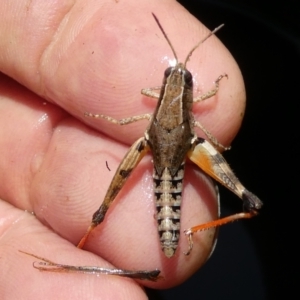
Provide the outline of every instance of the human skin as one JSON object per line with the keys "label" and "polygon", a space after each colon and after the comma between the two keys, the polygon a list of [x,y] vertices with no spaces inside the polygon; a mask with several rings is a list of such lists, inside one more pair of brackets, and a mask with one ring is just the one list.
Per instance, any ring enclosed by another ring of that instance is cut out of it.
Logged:
{"label": "human skin", "polygon": [[[183,61],[191,48],[209,32],[204,26],[177,3],[173,1],[73,1],[20,1],[0,3],[0,69],[3,73],[0,77],[0,150],[0,237],[0,299],[147,299],[141,285],[157,288],[165,288],[180,284],[195,272],[204,262],[211,251],[213,231],[195,234],[195,245],[190,257],[181,253],[187,250],[187,241],[182,233],[176,256],[170,259],[166,258],[160,248],[155,219],[155,211],[152,193],[152,167],[151,156],[146,156],[133,173],[107,214],[104,222],[93,232],[83,250],[75,247],[91,222],[92,213],[99,207],[116,169],[131,144],[142,135],[147,127],[147,120],[121,127],[105,121],[84,117],[84,112],[101,113],[118,119],[154,111],[157,101],[140,95],[140,89],[161,85],[164,70],[174,56],[150,13],[156,14],[176,50],[179,60]],[[221,80],[218,95],[194,106],[195,117],[212,132],[223,145],[230,145],[240,126],[245,106],[245,93],[241,74],[233,58],[214,35],[194,52],[187,66],[194,76],[195,94],[201,94],[213,88],[213,82],[219,75],[227,73],[230,78]],[[182,230],[217,217],[217,205],[211,182],[189,163],[186,169],[182,215]],[[60,263],[145,270],[160,269],[164,278],[157,282],[139,281],[113,276],[40,272],[31,266],[35,259],[18,251],[26,251]],[[198,135],[204,137],[203,132],[197,130]]]}

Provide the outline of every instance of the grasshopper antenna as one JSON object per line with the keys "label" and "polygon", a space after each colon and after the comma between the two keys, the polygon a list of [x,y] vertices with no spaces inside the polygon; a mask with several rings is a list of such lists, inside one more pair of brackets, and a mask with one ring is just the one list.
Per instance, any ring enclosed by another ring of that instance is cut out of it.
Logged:
{"label": "grasshopper antenna", "polygon": [[191,56],[195,49],[199,47],[199,45],[203,43],[205,41],[210,37],[213,35],[225,25],[223,24],[222,24],[216,28],[212,31],[203,39],[192,48],[188,54],[186,59],[184,63],[184,67],[186,67],[186,65]]}
{"label": "grasshopper antenna", "polygon": [[166,33],[163,28],[158,19],[154,13],[152,13],[153,16],[157,24],[164,36],[172,50],[174,56],[176,60],[176,63],[178,63],[178,59],[174,48]]}

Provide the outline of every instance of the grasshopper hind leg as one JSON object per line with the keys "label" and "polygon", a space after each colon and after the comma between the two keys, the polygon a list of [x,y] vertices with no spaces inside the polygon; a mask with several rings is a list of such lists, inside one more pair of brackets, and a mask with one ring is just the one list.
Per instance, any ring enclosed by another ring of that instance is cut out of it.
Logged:
{"label": "grasshopper hind leg", "polygon": [[113,178],[106,194],[103,202],[97,211],[94,213],[91,224],[83,237],[80,241],[77,247],[82,249],[93,229],[103,222],[105,215],[113,201],[114,201],[119,192],[125,184],[131,173],[141,160],[148,151],[149,147],[145,137],[142,137],[135,142],[131,147],[120,164]]}
{"label": "grasshopper hind leg", "polygon": [[41,271],[67,273],[71,272],[84,273],[95,275],[101,274],[110,275],[114,275],[136,279],[154,281],[156,281],[161,278],[159,270],[136,270],[136,271],[121,269],[106,268],[93,266],[78,266],[62,264],[56,263],[50,260],[34,254],[19,250],[19,252],[35,258],[40,261],[33,262],[33,267]]}
{"label": "grasshopper hind leg", "polygon": [[184,232],[188,239],[189,247],[188,251],[184,254],[188,255],[191,251],[193,247],[193,242],[192,237],[194,233],[212,228],[221,226],[239,219],[248,219],[257,215],[263,204],[261,200],[255,195],[246,189],[235,175],[222,155],[208,142],[202,138],[198,138],[194,143],[192,148],[188,153],[188,157],[206,173],[211,177],[237,195],[243,202],[244,212],[239,213],[190,228],[184,231]]}

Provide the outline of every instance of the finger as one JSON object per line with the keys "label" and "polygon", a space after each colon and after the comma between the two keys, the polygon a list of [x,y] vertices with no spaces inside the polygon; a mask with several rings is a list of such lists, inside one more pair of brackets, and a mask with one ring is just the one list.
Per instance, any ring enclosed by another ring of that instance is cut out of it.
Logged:
{"label": "finger", "polygon": [[[169,47],[152,17],[151,12],[156,13],[174,46],[182,62],[191,48],[208,33],[208,30],[176,3],[172,3],[172,11],[168,2],[149,2],[137,6],[134,1],[118,2],[108,0],[84,4],[84,9],[80,9],[80,1],[69,5],[54,3],[46,8],[29,6],[27,10],[20,10],[18,18],[10,18],[13,7],[5,5],[6,11],[2,20],[12,30],[2,32],[7,37],[3,39],[1,50],[2,56],[1,66],[4,72],[13,77],[41,96],[62,107],[72,114],[113,137],[127,143],[136,140],[143,132],[145,123],[141,122],[130,125],[126,128],[119,128],[102,121],[83,118],[83,111],[98,112],[120,118],[152,111],[156,103],[141,98],[140,89],[161,84],[163,71],[174,58]],[[245,97],[241,74],[231,55],[216,37],[211,37],[196,50],[188,63],[188,67],[194,75],[195,85],[197,93],[205,93],[213,87],[213,82],[220,74],[227,73],[230,79],[222,81],[218,96],[195,106],[195,110],[203,122],[219,139],[222,144],[229,143],[236,133],[240,124],[243,113]],[[15,43],[10,43],[11,36],[15,36]],[[27,22],[29,17],[34,18],[32,22]],[[123,11],[132,11],[129,16]]]}
{"label": "finger", "polygon": [[35,258],[28,256],[18,250],[30,252],[44,256],[58,262],[78,264],[99,265],[106,267],[114,267],[93,254],[79,250],[41,225],[35,217],[28,213],[17,209],[0,200],[1,238],[0,252],[1,256],[0,262],[1,270],[0,281],[1,299],[92,299],[96,298],[107,299],[125,298],[136,299],[146,299],[144,292],[133,280],[129,280],[115,276],[99,275],[101,276],[91,276],[74,273],[59,273],[43,272],[39,271],[33,267],[33,261],[40,261]]}
{"label": "finger", "polygon": [[[139,110],[143,110],[143,112],[145,112],[142,108],[144,107],[142,106],[137,106],[135,101],[130,104],[131,102],[126,101],[130,98],[131,100],[130,93],[125,95],[124,97],[124,93],[120,93],[120,91],[116,92],[112,92],[114,88],[110,85],[110,89],[107,89],[108,85],[102,85],[105,87],[99,91],[99,93],[97,89],[97,97],[95,97],[95,83],[99,82],[105,84],[105,80],[103,79],[104,75],[103,74],[99,77],[95,77],[95,71],[91,73],[91,68],[88,68],[87,74],[89,74],[88,76],[84,76],[82,77],[78,74],[77,77],[73,78],[73,73],[79,73],[82,74],[82,70],[78,68],[71,74],[69,73],[65,73],[71,68],[72,70],[72,66],[70,61],[69,63],[63,64],[59,64],[65,66],[64,68],[58,70],[57,69],[55,74],[59,74],[61,75],[57,77],[59,78],[66,77],[72,78],[71,83],[68,82],[71,80],[67,80],[65,79],[59,82],[61,86],[62,84],[63,88],[59,87],[59,83],[57,79],[52,76],[53,72],[47,73],[52,78],[48,79],[48,78],[44,79],[44,82],[48,82],[48,84],[47,85],[43,83],[43,86],[47,87],[51,86],[51,90],[53,88],[49,93],[49,89],[44,88],[47,92],[48,93],[44,93],[46,98],[53,101],[55,98],[55,102],[69,110],[72,114],[77,115],[79,115],[78,107],[80,107],[80,104],[85,105],[87,104],[86,98],[88,98],[91,103],[87,103],[89,107],[93,107],[93,103],[97,102],[98,103],[99,99],[103,100],[105,104],[109,101],[111,108],[112,99],[117,101],[122,100],[121,102],[121,107],[119,106],[113,106],[113,110],[115,111],[115,107],[120,107],[118,112],[118,108],[117,109],[117,114],[113,116],[119,117],[118,116],[119,113],[120,117],[122,112],[122,117],[124,117],[123,113],[124,109],[123,105],[125,105],[129,107],[129,116],[131,113],[131,111],[138,112]],[[101,127],[105,131],[109,131],[113,132],[109,134],[116,136],[118,135],[120,140],[126,140],[126,142],[129,142],[135,138],[135,135],[140,137],[142,130],[143,132],[142,125],[132,125],[131,129],[113,129],[111,130],[111,125],[104,125],[106,124],[100,122],[93,126]],[[68,159],[66,158],[70,157],[70,152],[69,155],[64,155],[66,156],[61,155],[59,160],[57,160],[56,164],[52,164],[56,166],[57,167],[53,170],[56,170],[64,164],[66,169],[61,172],[64,176],[66,171],[69,175],[68,168],[72,169],[68,163]],[[130,67],[134,66],[135,68],[136,63],[133,63],[129,64],[127,58],[126,61],[119,58],[121,65],[126,67],[128,68],[119,68],[117,72],[121,72],[121,75],[125,73],[121,70],[131,70]],[[45,195],[45,198],[48,193],[50,185],[51,187],[51,181],[48,187],[48,188],[44,185],[43,184],[43,189],[38,191],[38,193],[35,189],[36,198],[40,198],[39,195]],[[60,203],[66,203],[61,200],[63,199],[62,194],[62,190],[55,193],[53,197],[49,197],[48,196],[46,204],[50,202],[50,198],[54,200],[58,195],[58,202]],[[70,144],[66,143],[64,145],[65,147],[64,151],[67,151],[67,148],[70,149],[71,147],[66,147],[72,145],[74,148],[74,144],[78,145],[82,139],[76,136],[76,143],[73,141],[69,143]],[[85,78],[85,79],[89,78],[90,79],[85,81],[89,83],[87,84],[93,83],[93,85],[89,86],[88,85],[88,89],[85,84],[83,84],[79,87],[78,88],[78,84],[74,84],[74,82],[76,83],[81,82],[80,80],[81,78]],[[142,58],[145,56],[149,57],[149,53],[148,52],[146,56],[143,52],[140,56],[135,52],[131,55],[135,57],[128,60],[131,62],[136,61],[136,57],[140,57]],[[134,79],[130,81],[132,82],[139,82],[140,80],[140,73],[129,72],[129,73],[131,77],[133,73],[134,75]],[[64,177],[60,174],[59,178],[65,179],[66,184],[62,186],[64,186],[70,183],[71,182],[66,180],[71,178],[69,177]],[[142,60],[141,64],[138,64],[138,72],[141,70],[145,70],[142,67],[144,63]],[[151,83],[155,78],[155,81],[157,76],[155,75],[151,76],[151,78],[146,82]],[[147,38],[147,42],[154,40],[157,41],[157,35],[153,35],[152,40]],[[231,112],[232,114],[232,110],[223,110],[225,111],[225,120],[228,119],[227,111]],[[55,151],[50,151],[52,155],[49,155],[48,162],[48,164],[51,160],[50,157],[52,157],[55,152]],[[155,83],[147,85],[143,84],[140,88],[147,86],[157,85],[157,81]],[[162,38],[161,43],[161,44],[160,44],[157,49],[160,49],[165,42]],[[56,142],[53,144],[53,150],[55,149],[55,145],[62,145],[60,140],[60,143]],[[107,108],[101,103],[100,108],[104,107],[104,111],[102,112],[106,113]],[[196,26],[194,22],[195,21],[189,21],[188,25]],[[91,65],[95,66],[96,65],[91,62],[95,62],[92,59],[87,66],[91,66]],[[218,121],[214,123],[214,126],[221,124],[223,122],[218,120]],[[112,81],[111,77],[112,78],[119,78],[118,76],[116,77],[108,76],[110,84]],[[62,140],[68,136],[73,136],[71,135],[66,135],[68,134],[60,136]],[[52,219],[51,218],[57,210],[53,209],[52,211],[52,215],[50,214],[51,217],[48,219]],[[178,12],[178,16],[182,18],[184,13],[182,13],[179,11]],[[69,127],[76,126],[72,122],[70,126],[68,123],[66,127]],[[68,212],[72,210],[67,210],[66,209],[61,211],[66,213],[63,214],[66,215],[68,214],[65,212]],[[226,122],[226,126],[233,126],[230,124],[235,123],[236,124],[238,123],[233,121],[228,125]],[[105,69],[105,75],[110,74],[112,73]],[[236,99],[238,97],[234,96],[228,98],[232,99]],[[52,172],[53,179],[56,176],[55,172]],[[124,75],[123,77],[119,77],[122,79],[120,82],[124,82]],[[232,90],[229,91],[235,95],[237,93]],[[148,64],[153,67],[153,61],[152,61]],[[105,185],[105,181],[101,180],[101,184]],[[232,131],[234,130],[228,130],[232,137]],[[87,95],[87,93],[91,96],[90,97],[86,97],[83,95]],[[150,44],[149,49],[150,49],[154,48]],[[41,181],[40,177],[37,181],[37,183]],[[128,50],[126,53],[126,47],[124,53],[128,54]],[[148,78],[149,76],[149,72],[141,74],[148,74]],[[62,97],[62,95],[66,95],[67,93],[67,97]],[[74,163],[73,159],[69,160],[69,161]],[[187,20],[188,16],[182,19]],[[232,120],[238,119],[234,117],[233,116]],[[77,57],[81,57],[83,56],[77,55],[75,56]],[[80,202],[76,200],[74,203],[78,203]],[[142,22],[140,21],[136,23],[140,24]],[[158,73],[162,74],[160,69]],[[211,82],[215,79],[215,76],[214,76]],[[78,151],[78,154],[83,154],[79,151]],[[75,198],[79,200],[80,196]],[[84,55],[84,60],[85,62],[86,58]],[[58,128],[60,129],[64,129],[65,127],[61,127],[63,128]],[[129,85],[125,84],[126,88]],[[121,159],[122,156],[121,156],[117,159]],[[53,201],[54,205],[57,202]],[[104,64],[102,58],[102,65]],[[132,90],[132,88],[130,85],[130,90]],[[215,120],[212,118],[210,118],[210,120]],[[99,156],[100,161],[102,157]],[[39,201],[39,205],[42,206],[40,202]],[[132,48],[133,47],[128,47],[128,49]],[[153,52],[157,51],[156,48]],[[164,67],[163,65],[161,69],[165,68]],[[125,76],[127,81],[128,77]],[[177,23],[177,27],[174,28],[178,28],[178,24]],[[75,106],[74,103],[78,103]],[[125,137],[129,136],[129,138],[125,138]],[[44,170],[48,171],[47,170],[46,167]],[[71,238],[70,235],[68,238],[72,239]],[[222,116],[221,121],[224,116]],[[72,220],[74,216],[73,214],[72,218]],[[47,215],[45,219],[46,221],[47,217]],[[141,45],[145,45],[146,41],[144,44]],[[104,56],[107,58],[107,55]],[[226,136],[223,138],[226,139]],[[46,163],[45,166],[48,166]],[[148,23],[147,21],[147,25],[148,27]],[[75,86],[77,87],[73,87],[73,85]],[[82,92],[81,90],[83,90],[83,94]],[[97,108],[98,106],[99,104],[97,104]],[[79,155],[75,157],[79,157]],[[81,174],[85,174],[84,172]],[[76,211],[75,209],[75,213],[76,215]],[[52,221],[52,223],[56,223],[54,222]],[[102,96],[103,94],[103,97],[99,97]],[[222,99],[225,98],[224,96]],[[205,119],[204,117],[203,122]],[[211,127],[206,126],[209,128]],[[227,133],[226,131],[225,136]],[[69,194],[73,195],[72,193]],[[143,16],[142,13],[141,16]],[[186,22],[183,23],[186,24]],[[215,109],[212,110],[215,111]],[[223,140],[220,141],[223,142]],[[156,43],[152,44],[153,45]],[[229,73],[231,72],[226,72]],[[138,74],[139,76],[136,75]],[[46,77],[48,76],[43,76]],[[218,103],[220,102],[219,100]],[[229,127],[232,128],[234,127]],[[56,140],[58,141],[59,139]],[[49,171],[48,174],[50,173]],[[69,198],[64,198],[67,199]],[[44,210],[39,210],[42,211]],[[67,223],[68,219],[66,222]]]}
{"label": "finger", "polygon": [[[1,164],[1,193],[7,201],[22,209],[34,211],[38,220],[62,237],[76,245],[89,225],[93,213],[99,207],[115,171],[128,148],[115,143],[90,129],[73,118],[62,118],[58,120],[52,117],[50,105],[42,105],[38,110],[32,93],[20,87],[19,93],[7,93],[6,88],[17,90],[18,84],[8,79],[2,90],[2,110],[7,112],[0,121],[16,126],[11,127],[7,126],[1,141],[1,148],[5,150]],[[166,287],[178,284],[187,278],[204,262],[210,251],[214,236],[213,231],[202,233],[196,236],[194,251],[190,257],[186,257],[182,254],[188,246],[185,238],[182,234],[176,256],[171,260],[165,257],[159,244],[153,196],[152,167],[149,155],[138,166],[110,209],[104,221],[91,236],[85,249],[97,253],[120,268],[133,269],[160,269],[165,279],[156,283],[141,282],[143,284],[154,287]],[[207,183],[207,178],[200,176],[198,172],[187,166],[182,213],[182,230],[216,217],[216,201],[212,190]],[[27,100],[28,106],[22,105],[17,101],[21,94]],[[45,256],[38,247],[34,254]],[[57,261],[53,256],[47,258]],[[58,262],[64,263],[63,259]]]}

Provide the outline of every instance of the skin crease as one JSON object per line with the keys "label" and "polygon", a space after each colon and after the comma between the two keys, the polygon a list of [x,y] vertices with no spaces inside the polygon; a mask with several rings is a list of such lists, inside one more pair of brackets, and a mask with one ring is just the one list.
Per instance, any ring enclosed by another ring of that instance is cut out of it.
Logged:
{"label": "skin crease", "polygon": [[[1,151],[0,166],[0,299],[119,299],[147,299],[140,285],[156,288],[167,288],[181,283],[194,273],[206,259],[212,244],[213,230],[197,234],[194,238],[195,245],[191,255],[187,258],[182,252],[187,250],[187,242],[183,234],[175,257],[171,259],[164,257],[159,245],[152,192],[152,169],[151,156],[145,156],[110,209],[103,224],[93,232],[83,251],[75,247],[89,225],[93,213],[99,206],[117,167],[131,144],[142,135],[147,126],[146,120],[120,127],[105,121],[85,118],[82,114],[86,111],[122,118],[154,111],[156,100],[141,96],[140,89],[161,85],[164,70],[174,56],[150,13],[156,14],[177,52],[179,60],[183,61],[191,48],[209,32],[206,28],[175,1],[107,1],[30,1],[15,1],[9,4],[5,0],[0,5],[0,69],[3,73],[0,77],[0,147]],[[233,58],[216,37],[211,37],[194,52],[187,66],[194,76],[195,94],[200,94],[213,88],[213,82],[221,74],[227,73],[230,77],[221,81],[217,96],[195,105],[194,112],[198,120],[215,135],[223,145],[229,145],[239,129],[245,106],[245,93],[241,74]],[[182,212],[182,230],[216,218],[217,205],[210,181],[199,173],[196,168],[188,164],[186,171]],[[147,270],[159,268],[164,278],[156,283],[132,280],[115,276],[74,274],[60,274],[35,270],[32,266],[34,259],[17,251],[27,251],[60,263]],[[106,168],[106,160],[111,171]],[[27,212],[35,212],[35,217]]]}

